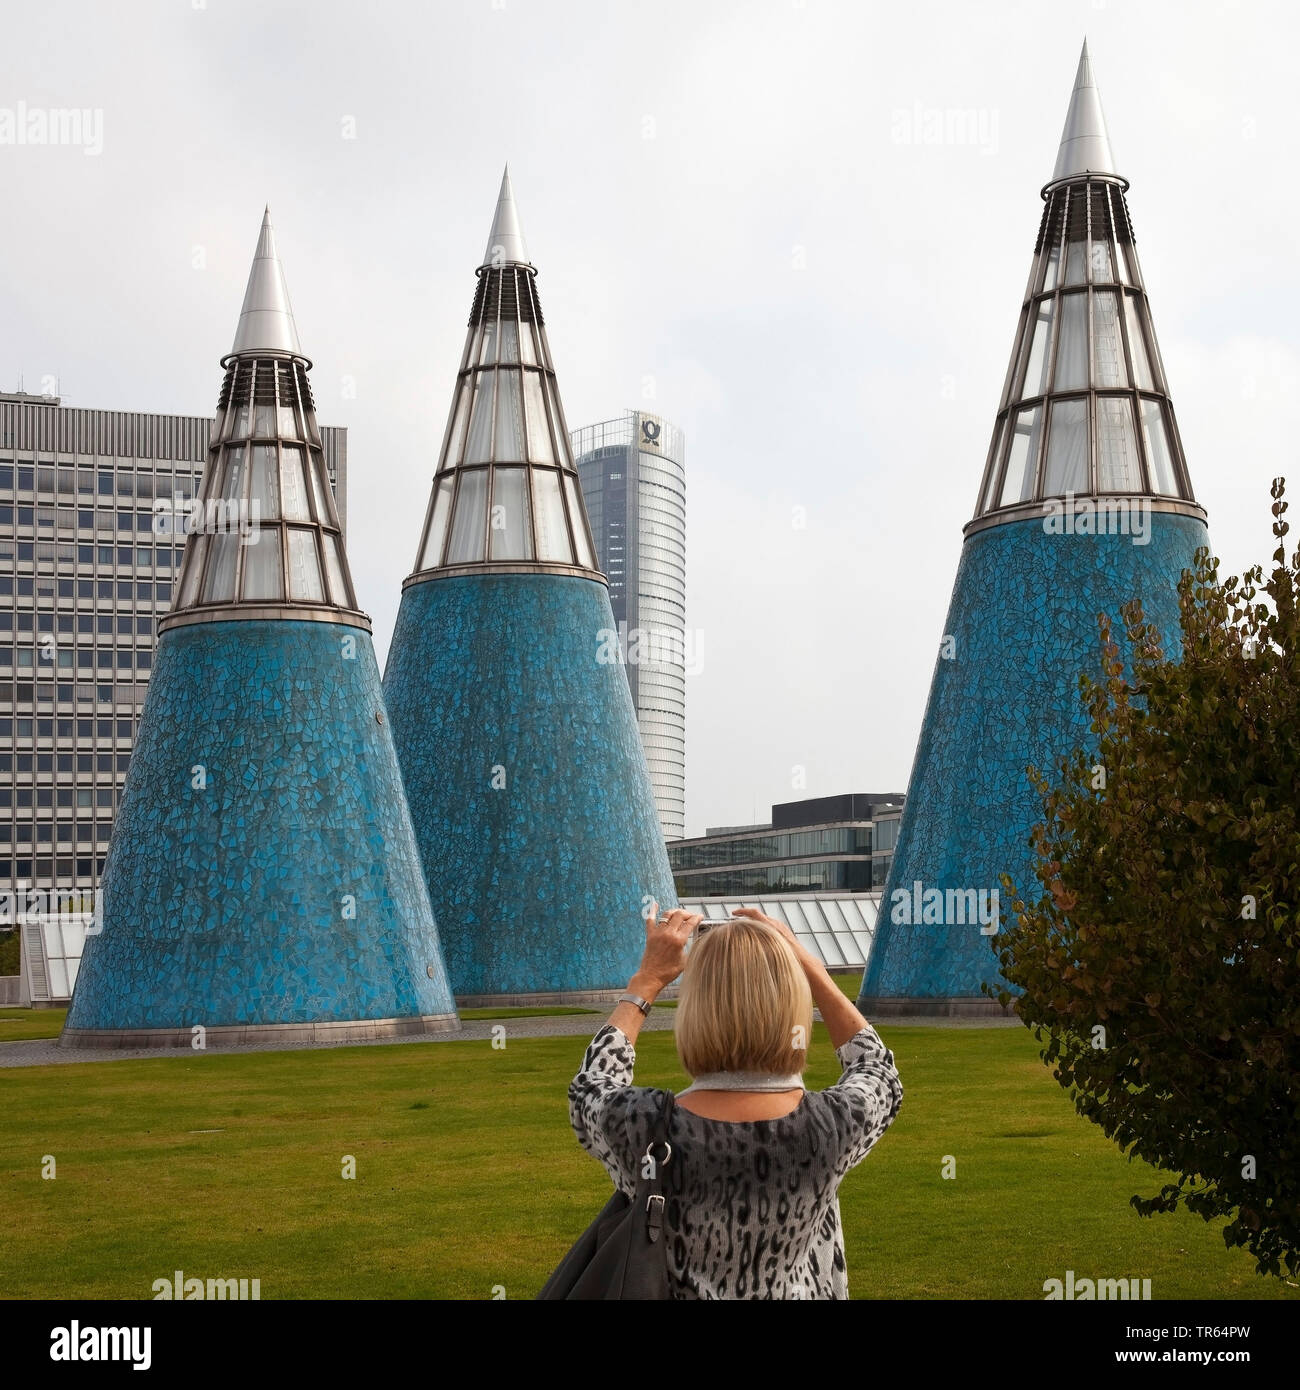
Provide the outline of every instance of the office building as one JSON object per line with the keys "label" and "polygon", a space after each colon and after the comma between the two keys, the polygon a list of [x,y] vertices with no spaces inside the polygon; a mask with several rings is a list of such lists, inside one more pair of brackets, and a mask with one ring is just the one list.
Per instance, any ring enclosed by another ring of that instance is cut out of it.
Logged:
{"label": "office building", "polygon": [[869,959],[876,928],[881,888],[887,875],[904,801],[902,793],[860,793],[808,799],[771,806],[771,819],[763,824],[710,828],[704,836],[669,845],[669,856],[681,905],[712,918],[730,916],[738,906],[755,907],[789,925],[801,942],[834,971],[862,971]]}
{"label": "office building", "polygon": [[660,416],[628,410],[623,415],[574,431],[572,444],[600,567],[608,579],[611,606],[620,634],[628,677],[664,835],[671,842],[685,835],[685,688],[687,661],[685,539],[685,442],[681,430]]}

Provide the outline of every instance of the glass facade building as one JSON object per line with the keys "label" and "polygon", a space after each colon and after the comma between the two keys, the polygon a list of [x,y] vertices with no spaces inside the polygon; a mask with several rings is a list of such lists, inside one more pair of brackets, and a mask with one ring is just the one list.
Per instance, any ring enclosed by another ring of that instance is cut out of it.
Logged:
{"label": "glass facade building", "polygon": [[[91,890],[97,887],[152,665],[158,621],[172,606],[184,548],[183,516],[200,488],[213,422],[208,418],[64,407],[58,397],[0,393],[0,889]],[[340,515],[345,505],[346,430],[321,430],[324,457]],[[48,959],[51,998],[67,997],[75,980],[75,955]]]}
{"label": "glass facade building", "polygon": [[621,416],[574,431],[572,442],[600,567],[608,579],[611,604],[619,630],[624,660],[664,835],[668,841],[681,840],[685,830],[685,682],[687,658],[685,616],[685,442],[681,429],[659,416],[629,410]]}
{"label": "glass facade building", "polygon": [[679,896],[686,898],[796,892],[828,892],[869,893],[883,887],[891,859],[904,799],[901,794],[854,794],[773,805],[770,825],[712,828],[704,836],[670,844],[669,858]]}

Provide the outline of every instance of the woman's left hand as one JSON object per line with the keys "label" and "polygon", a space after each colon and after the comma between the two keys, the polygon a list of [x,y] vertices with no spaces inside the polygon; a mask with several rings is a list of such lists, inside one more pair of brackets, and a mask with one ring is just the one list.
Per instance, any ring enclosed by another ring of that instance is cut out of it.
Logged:
{"label": "woman's left hand", "polygon": [[653,903],[651,913],[646,919],[646,943],[638,975],[646,976],[660,988],[670,985],[681,973],[685,965],[685,948],[695,928],[703,919],[703,915],[678,909],[670,911],[661,923],[658,919],[658,905]]}

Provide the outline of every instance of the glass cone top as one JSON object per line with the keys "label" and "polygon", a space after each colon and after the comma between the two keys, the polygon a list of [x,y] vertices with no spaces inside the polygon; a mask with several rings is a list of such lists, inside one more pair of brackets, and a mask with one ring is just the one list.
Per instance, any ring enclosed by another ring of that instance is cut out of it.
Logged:
{"label": "glass cone top", "polygon": [[1193,496],[1132,234],[1124,181],[1114,172],[1100,104],[1085,43],[1057,162],[1057,177],[1042,191],[1045,204],[1024,302],[972,526],[1021,519],[1028,513],[1041,513],[1047,499],[1112,495],[1151,497],[1169,508],[1203,515]]}
{"label": "glass cone top", "polygon": [[538,298],[507,170],[503,182],[471,310],[465,346],[415,567],[415,575],[513,571],[577,571],[595,577],[599,574]]}
{"label": "glass cone top", "polygon": [[369,629],[369,621],[357,608],[307,374],[311,363],[301,354],[268,212],[262,226],[232,353],[228,356],[201,489],[191,510],[174,520],[188,531],[175,604],[159,628],[186,622],[266,616],[341,621]]}

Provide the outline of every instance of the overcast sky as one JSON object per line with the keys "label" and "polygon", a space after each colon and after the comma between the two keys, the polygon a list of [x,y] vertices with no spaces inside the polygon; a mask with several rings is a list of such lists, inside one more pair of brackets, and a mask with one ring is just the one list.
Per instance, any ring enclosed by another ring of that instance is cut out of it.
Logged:
{"label": "overcast sky", "polygon": [[688,684],[688,831],[765,817],[770,802],[847,791],[905,789],[966,522],[970,518],[1082,39],[1089,38],[1192,476],[1226,572],[1268,557],[1268,479],[1292,465],[1300,381],[1294,56],[1300,24],[1291,6],[1250,3],[860,3],[820,0],[632,4],[526,0],[340,3],[125,0],[109,5],[43,0],[9,16],[0,61],[0,110],[78,107],[102,113],[102,149],[0,144],[0,389],[59,389],[67,405],[210,414],[236,322],[264,203],[270,203],[322,423],[349,427],[349,557],[383,659],[418,535],[503,163],[509,161],[571,427],[640,406],[676,420],[687,432],[689,620],[704,660]]}

